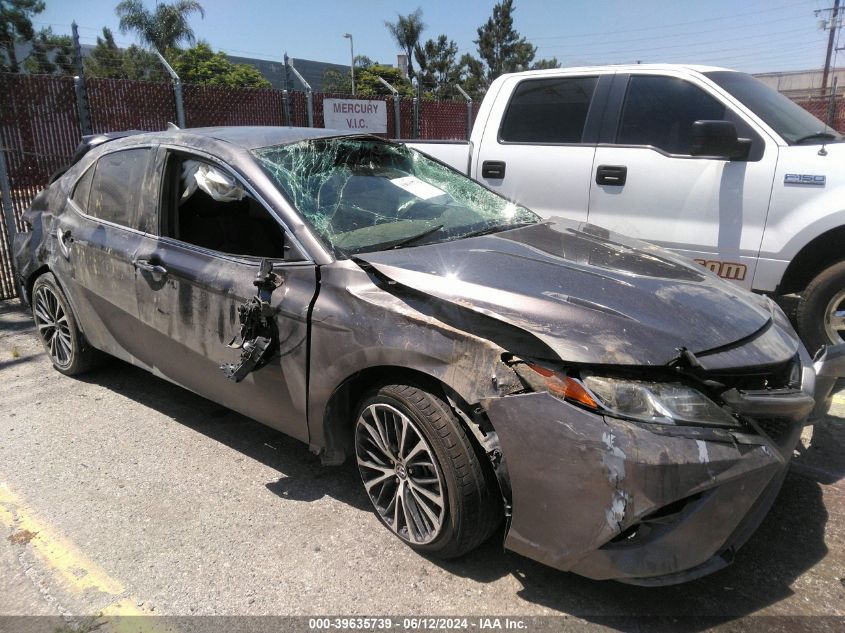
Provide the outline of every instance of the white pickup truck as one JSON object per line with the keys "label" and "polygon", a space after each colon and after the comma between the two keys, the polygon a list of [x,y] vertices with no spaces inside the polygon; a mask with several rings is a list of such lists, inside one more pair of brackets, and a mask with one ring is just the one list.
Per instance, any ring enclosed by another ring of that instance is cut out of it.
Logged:
{"label": "white pickup truck", "polygon": [[845,147],[843,137],[797,105],[749,75],[720,68],[672,65],[632,65],[558,69],[505,75],[495,80],[486,94],[468,143],[408,142],[410,146],[447,163],[544,216],[558,215],[591,223],[670,248],[693,259],[716,274],[759,292],[779,296],[801,293],[794,318],[809,350],[845,341]]}

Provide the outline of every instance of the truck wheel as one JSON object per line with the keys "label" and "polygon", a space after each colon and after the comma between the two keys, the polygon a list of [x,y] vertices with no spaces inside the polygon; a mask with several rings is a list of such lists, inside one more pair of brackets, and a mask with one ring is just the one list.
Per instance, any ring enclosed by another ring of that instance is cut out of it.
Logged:
{"label": "truck wheel", "polygon": [[500,522],[502,515],[495,489],[486,473],[472,444],[449,405],[437,396],[422,389],[405,385],[386,385],[370,393],[360,407],[355,427],[355,451],[360,474],[368,495],[382,523],[413,549],[442,558],[454,558],[471,550],[487,539]]}
{"label": "truck wheel", "polygon": [[55,369],[66,375],[71,376],[85,372],[97,365],[102,358],[102,354],[88,345],[77,325],[73,314],[63,292],[52,274],[48,272],[43,274],[36,279],[32,291],[32,311],[38,335]]}
{"label": "truck wheel", "polygon": [[823,345],[839,344],[845,342],[845,260],[824,270],[813,279],[802,294],[796,314],[798,329],[804,342],[812,355]]}

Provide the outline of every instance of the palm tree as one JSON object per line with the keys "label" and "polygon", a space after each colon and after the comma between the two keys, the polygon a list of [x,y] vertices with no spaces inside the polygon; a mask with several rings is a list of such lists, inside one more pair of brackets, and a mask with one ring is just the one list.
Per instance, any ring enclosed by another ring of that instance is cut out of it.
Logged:
{"label": "palm tree", "polygon": [[152,12],[144,7],[142,0],[123,0],[116,6],[116,14],[120,18],[119,27],[122,34],[134,30],[142,43],[162,53],[169,48],[177,48],[181,41],[193,45],[197,39],[187,21],[190,14],[197,12],[204,18],[204,10],[197,0],[175,0],[172,4],[158,3]]}
{"label": "palm tree", "polygon": [[409,78],[413,78],[415,74],[413,67],[413,52],[419,41],[422,32],[426,26],[422,20],[422,9],[419,8],[415,11],[405,16],[397,14],[397,21],[393,22],[385,21],[385,25],[399,48],[406,52],[408,63],[408,72]]}

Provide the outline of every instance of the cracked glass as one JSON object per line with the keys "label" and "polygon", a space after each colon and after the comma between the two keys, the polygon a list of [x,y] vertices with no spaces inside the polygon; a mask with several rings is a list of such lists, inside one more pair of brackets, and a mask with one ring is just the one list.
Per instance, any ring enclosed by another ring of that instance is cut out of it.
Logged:
{"label": "cracked glass", "polygon": [[458,172],[407,147],[372,138],[340,137],[309,140],[253,150],[253,154],[264,170],[303,217],[338,256],[345,257],[357,253],[453,240],[476,234],[508,229],[540,221],[536,214],[509,201]]}

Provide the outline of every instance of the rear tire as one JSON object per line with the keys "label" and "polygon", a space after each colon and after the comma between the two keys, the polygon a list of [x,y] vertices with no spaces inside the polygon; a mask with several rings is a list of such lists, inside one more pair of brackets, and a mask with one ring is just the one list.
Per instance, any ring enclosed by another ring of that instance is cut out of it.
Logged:
{"label": "rear tire", "polygon": [[812,356],[822,345],[831,345],[845,342],[845,260],[822,271],[811,281],[802,294],[798,307],[796,317],[799,333]]}
{"label": "rear tire", "polygon": [[78,375],[93,368],[101,362],[103,354],[88,345],[77,324],[66,297],[52,274],[48,272],[38,277],[33,285],[31,306],[38,336],[55,369],[61,373],[70,376]]}
{"label": "rear tire", "polygon": [[369,393],[365,398],[356,417],[355,438],[356,458],[364,486],[380,520],[398,537],[415,550],[442,558],[454,558],[472,550],[487,539],[501,521],[502,514],[496,486],[480,460],[478,453],[449,405],[436,395],[421,388],[405,385],[387,385]]}

